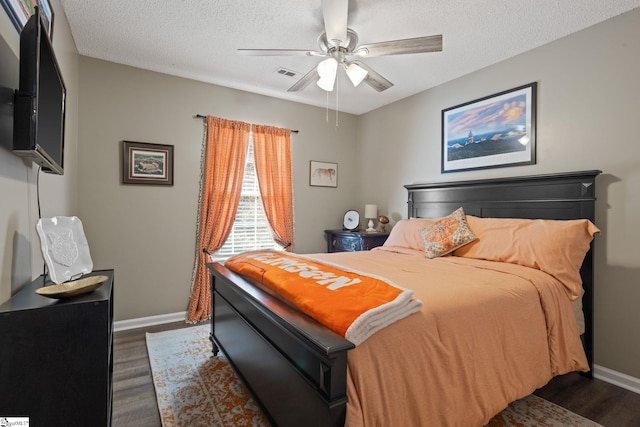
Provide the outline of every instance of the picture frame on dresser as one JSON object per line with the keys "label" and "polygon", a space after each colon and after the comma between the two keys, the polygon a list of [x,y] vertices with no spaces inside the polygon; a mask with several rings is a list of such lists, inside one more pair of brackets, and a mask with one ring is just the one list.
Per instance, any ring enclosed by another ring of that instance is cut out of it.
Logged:
{"label": "picture frame on dresser", "polygon": [[537,82],[527,84],[442,110],[442,119],[441,172],[445,173],[461,171],[536,164],[536,100]]}

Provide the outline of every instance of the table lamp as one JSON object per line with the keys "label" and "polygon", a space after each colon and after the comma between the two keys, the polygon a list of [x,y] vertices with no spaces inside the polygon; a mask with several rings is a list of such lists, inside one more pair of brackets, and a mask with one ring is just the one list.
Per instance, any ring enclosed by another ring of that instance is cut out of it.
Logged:
{"label": "table lamp", "polygon": [[366,204],[365,207],[365,218],[368,219],[368,228],[365,230],[368,232],[375,232],[374,224],[373,220],[377,217],[377,205],[373,204]]}

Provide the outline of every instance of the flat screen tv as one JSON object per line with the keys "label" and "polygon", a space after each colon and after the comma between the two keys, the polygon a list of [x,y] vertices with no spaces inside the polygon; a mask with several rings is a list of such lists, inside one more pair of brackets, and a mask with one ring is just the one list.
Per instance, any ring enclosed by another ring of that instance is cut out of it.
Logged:
{"label": "flat screen tv", "polygon": [[43,172],[62,175],[64,163],[64,144],[66,88],[45,26],[41,16],[41,11],[36,7],[36,11],[27,21],[20,34],[19,87],[15,95],[14,113],[13,152],[18,155],[30,158],[36,163],[40,165]]}

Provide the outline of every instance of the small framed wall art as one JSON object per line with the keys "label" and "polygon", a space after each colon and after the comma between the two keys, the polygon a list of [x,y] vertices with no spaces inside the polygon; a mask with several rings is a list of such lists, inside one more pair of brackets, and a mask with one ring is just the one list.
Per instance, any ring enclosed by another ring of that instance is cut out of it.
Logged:
{"label": "small framed wall art", "polygon": [[536,164],[536,93],[537,83],[532,83],[442,110],[442,150],[441,173],[459,171]]}
{"label": "small framed wall art", "polygon": [[145,143],[128,141],[123,141],[122,176],[122,184],[129,184],[173,185],[173,146],[169,145]]}
{"label": "small framed wall art", "polygon": [[311,160],[310,163],[310,186],[329,187],[337,187],[338,173],[338,164],[334,163],[315,161]]}

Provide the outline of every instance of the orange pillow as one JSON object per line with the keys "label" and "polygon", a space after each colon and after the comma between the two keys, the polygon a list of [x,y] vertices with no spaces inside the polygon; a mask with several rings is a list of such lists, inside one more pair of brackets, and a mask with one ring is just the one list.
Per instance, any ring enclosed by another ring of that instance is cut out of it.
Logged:
{"label": "orange pillow", "polygon": [[429,225],[433,224],[436,220],[424,219],[404,219],[397,222],[393,227],[388,237],[383,246],[398,246],[423,251],[423,243],[420,236],[420,230]]}
{"label": "orange pillow", "polygon": [[426,257],[430,259],[446,255],[463,246],[477,239],[467,223],[463,208],[458,208],[457,210],[421,230],[420,235],[424,245],[423,247]]}
{"label": "orange pillow", "polygon": [[594,235],[601,231],[587,219],[573,220],[537,220],[502,218],[480,218],[467,215],[467,223],[479,239],[453,252],[455,256],[513,263],[541,270],[555,277],[566,287],[571,300],[579,298],[582,294],[582,281],[580,275],[580,269]]}

